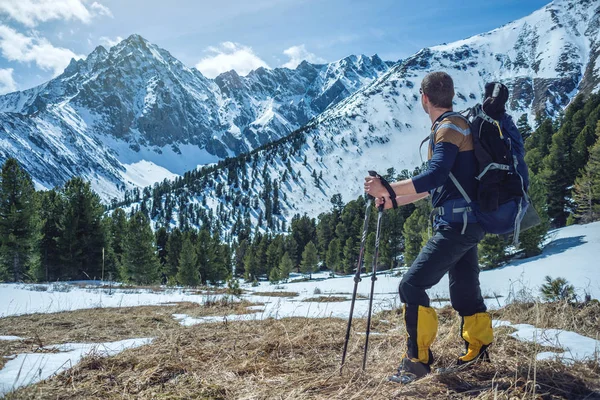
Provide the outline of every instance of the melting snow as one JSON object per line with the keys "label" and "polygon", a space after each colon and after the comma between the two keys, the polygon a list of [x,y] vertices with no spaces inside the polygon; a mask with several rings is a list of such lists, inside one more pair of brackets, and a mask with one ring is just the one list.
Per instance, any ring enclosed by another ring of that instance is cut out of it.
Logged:
{"label": "melting snow", "polygon": [[45,349],[60,351],[56,353],[29,353],[19,354],[13,359],[8,362],[0,372],[0,397],[15,389],[41,381],[70,368],[77,363],[84,357],[92,354],[104,357],[116,355],[124,350],[137,347],[151,343],[153,339],[149,338],[138,338],[98,344],[94,343],[70,343],[45,347]]}
{"label": "melting snow", "polygon": [[559,353],[553,352],[542,352],[537,355],[537,360],[558,359],[567,364],[577,361],[595,360],[600,362],[600,340],[594,339],[569,331],[557,329],[543,329],[527,324],[512,324],[507,321],[498,320],[493,322],[494,327],[508,326],[517,330],[510,335],[522,341],[537,343],[543,346],[559,348],[565,351]]}

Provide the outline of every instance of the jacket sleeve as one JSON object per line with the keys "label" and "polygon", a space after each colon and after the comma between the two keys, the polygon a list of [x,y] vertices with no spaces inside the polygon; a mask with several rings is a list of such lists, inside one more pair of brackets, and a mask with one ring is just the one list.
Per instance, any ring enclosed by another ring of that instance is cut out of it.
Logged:
{"label": "jacket sleeve", "polygon": [[448,178],[449,174],[454,163],[459,150],[459,147],[455,144],[450,142],[442,141],[435,144],[431,158],[428,163],[428,169],[416,176],[412,178],[415,189],[417,193],[421,193],[431,191],[444,184]]}

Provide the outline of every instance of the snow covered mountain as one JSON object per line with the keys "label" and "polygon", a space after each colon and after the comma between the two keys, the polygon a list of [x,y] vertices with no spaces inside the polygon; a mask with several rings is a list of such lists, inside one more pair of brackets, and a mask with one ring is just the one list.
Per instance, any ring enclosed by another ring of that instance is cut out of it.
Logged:
{"label": "snow covered mountain", "polygon": [[333,104],[338,102],[387,71],[392,63],[383,62],[379,57],[351,56],[331,64],[315,65],[303,61],[296,69],[279,68],[272,70],[261,68],[242,78],[232,70],[212,80],[205,77],[196,69],[188,68],[164,50],[137,35],[133,35],[108,50],[99,45],[85,60],[73,60],[60,76],[35,88],[0,96],[0,130],[5,136],[0,145],[0,161],[10,156],[19,158],[40,186],[49,187],[64,183],[72,175],[84,176],[105,199],[117,195],[122,188],[147,185],[211,162],[248,151],[287,135]]}
{"label": "snow covered mountain", "polygon": [[[371,84],[326,110],[301,130],[291,135],[287,139],[236,160],[194,175],[186,193],[191,203],[216,212],[223,222],[229,220],[232,226],[245,214],[250,214],[254,223],[262,221],[262,215],[269,215],[269,191],[277,185],[281,214],[272,218],[289,221],[297,213],[313,216],[330,209],[330,197],[339,192],[345,202],[355,198],[362,192],[362,181],[368,169],[384,172],[393,167],[397,172],[420,165],[419,143],[428,132],[431,123],[421,107],[418,89],[424,74],[436,70],[447,70],[454,79],[456,91],[455,109],[464,109],[480,101],[485,83],[496,79],[507,84],[511,92],[510,111],[516,119],[525,113],[532,123],[536,113],[541,112],[556,115],[577,94],[597,91],[600,85],[600,0],[557,0],[528,16],[487,33],[456,42],[424,49],[395,66]],[[259,204],[250,209],[236,204]],[[240,189],[250,183],[250,189]]]}

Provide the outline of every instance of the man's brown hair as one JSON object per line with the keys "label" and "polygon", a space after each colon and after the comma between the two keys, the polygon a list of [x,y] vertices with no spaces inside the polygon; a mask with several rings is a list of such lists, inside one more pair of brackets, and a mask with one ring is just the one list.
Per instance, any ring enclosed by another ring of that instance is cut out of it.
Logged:
{"label": "man's brown hair", "polygon": [[454,96],[454,87],[452,78],[445,72],[440,71],[430,73],[425,76],[421,84],[421,89],[428,97],[433,106],[441,108],[452,108],[452,100]]}

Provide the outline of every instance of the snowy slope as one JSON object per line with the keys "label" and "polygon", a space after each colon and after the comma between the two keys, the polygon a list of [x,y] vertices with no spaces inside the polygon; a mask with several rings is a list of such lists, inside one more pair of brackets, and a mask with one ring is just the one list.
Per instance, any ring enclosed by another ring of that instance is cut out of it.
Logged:
{"label": "snowy slope", "polygon": [[[99,45],[85,60],[73,60],[60,76],[35,88],[0,96],[0,163],[10,155],[19,159],[40,186],[50,187],[64,183],[69,176],[78,175],[90,180],[105,200],[117,195],[123,187],[134,187],[156,182],[168,176],[179,175],[196,167],[247,151],[285,136],[321,112],[375,79],[390,67],[378,57],[351,56],[330,64],[316,65],[305,62],[293,70],[282,68],[271,70],[261,68],[242,78],[232,70],[212,80],[205,77],[196,69],[188,68],[164,50],[137,35],[133,35],[108,50]],[[130,177],[128,172],[142,161],[150,167],[143,177],[137,169]]]}
{"label": "snowy slope", "polygon": [[[251,190],[242,192],[233,185],[227,183],[227,169],[210,175],[210,179],[223,184],[224,190],[243,195],[258,195],[263,189],[262,171],[267,168],[271,178],[277,181],[286,200],[282,207],[281,218],[289,221],[295,213],[316,216],[330,208],[329,198],[339,192],[345,202],[356,198],[362,193],[362,181],[368,170],[374,169],[382,173],[393,166],[396,172],[420,166],[422,158],[418,151],[421,140],[428,135],[431,122],[422,110],[418,89],[423,77],[430,71],[443,70],[450,73],[455,82],[455,109],[461,110],[480,102],[485,83],[494,80],[500,80],[508,85],[512,95],[509,101],[509,111],[515,119],[526,113],[532,123],[538,110],[554,115],[565,108],[571,99],[583,89],[597,91],[600,83],[588,86],[595,78],[588,73],[591,65],[595,65],[600,44],[600,1],[558,0],[528,16],[487,33],[456,42],[424,49],[396,65],[374,82],[326,110],[307,125],[303,131],[276,146],[263,150],[252,157],[258,160],[239,174],[255,183]],[[213,199],[217,197],[213,187],[205,186],[193,193],[196,199]],[[218,198],[211,202],[227,209],[231,205]],[[322,176],[318,184],[312,175]],[[253,210],[255,223],[259,210]],[[289,179],[283,179],[287,170]]]}

